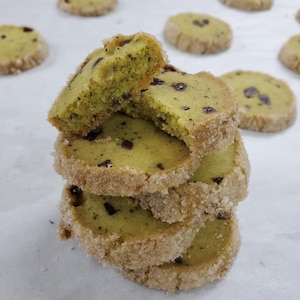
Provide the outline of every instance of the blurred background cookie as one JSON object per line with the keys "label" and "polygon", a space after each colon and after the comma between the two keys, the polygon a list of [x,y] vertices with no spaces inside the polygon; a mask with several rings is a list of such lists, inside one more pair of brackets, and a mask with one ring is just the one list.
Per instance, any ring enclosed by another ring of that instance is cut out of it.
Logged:
{"label": "blurred background cookie", "polygon": [[182,13],[169,17],[165,25],[164,35],[166,40],[175,47],[183,51],[200,54],[208,54],[222,52],[230,47],[232,40],[232,31],[229,25],[225,22],[212,16],[204,14],[192,13]]}
{"label": "blurred background cookie", "polygon": [[118,1],[116,0],[92,0],[88,1],[82,0],[58,0],[58,7],[63,11],[71,14],[85,16],[99,16],[104,15],[116,9]]}
{"label": "blurred background cookie", "polygon": [[223,3],[228,6],[243,10],[252,11],[258,11],[270,9],[273,3],[273,0],[219,0]]}
{"label": "blurred background cookie", "polygon": [[23,26],[7,25],[2,25],[0,28],[0,75],[19,73],[37,66],[43,62],[47,58],[49,50],[48,46],[40,34],[34,29],[30,27]]}

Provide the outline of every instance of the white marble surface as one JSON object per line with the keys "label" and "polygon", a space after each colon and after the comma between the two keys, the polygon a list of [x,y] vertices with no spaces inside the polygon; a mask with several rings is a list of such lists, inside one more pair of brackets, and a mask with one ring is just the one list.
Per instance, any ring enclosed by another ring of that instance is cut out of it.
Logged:
{"label": "white marble surface", "polygon": [[[265,12],[248,13],[228,8],[216,0],[153,0],[149,1],[133,0],[119,0],[119,8],[114,12],[102,18],[82,18],[65,14],[57,9],[55,0],[0,0],[0,23],[32,26],[44,36],[50,47],[50,56],[41,66],[19,75],[0,77],[0,132],[2,139],[0,146],[0,291],[1,299],[52,299],[124,299],[150,299],[154,300],[167,299],[274,299],[299,299],[300,259],[300,181],[299,177],[300,163],[300,120],[291,128],[277,134],[264,134],[242,131],[252,166],[249,196],[238,208],[242,238],[241,249],[232,268],[224,280],[206,287],[174,295],[148,289],[126,280],[110,267],[104,267],[87,257],[75,241],[59,242],[56,233],[59,217],[57,206],[63,185],[62,179],[53,171],[51,153],[57,132],[46,120],[48,110],[68,77],[87,54],[100,45],[102,40],[118,33],[130,34],[139,31],[145,31],[154,34],[162,41],[172,63],[188,72],[209,71],[217,75],[239,68],[267,72],[286,81],[294,92],[299,103],[300,76],[293,73],[280,64],[277,58],[279,48],[291,35],[299,34],[300,24],[295,21],[295,14],[300,5],[296,0],[274,0],[274,8]],[[180,52],[167,44],[163,38],[163,27],[168,15],[188,11],[209,13],[230,23],[234,33],[233,44],[229,50],[218,55],[202,56]]]}

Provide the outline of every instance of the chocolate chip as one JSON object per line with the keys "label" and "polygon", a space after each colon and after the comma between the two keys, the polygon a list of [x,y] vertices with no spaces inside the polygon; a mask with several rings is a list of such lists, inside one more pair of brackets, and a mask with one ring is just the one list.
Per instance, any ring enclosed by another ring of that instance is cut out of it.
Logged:
{"label": "chocolate chip", "polygon": [[255,87],[250,87],[245,89],[244,88],[244,93],[245,97],[250,98],[254,96],[259,93],[258,89]]}
{"label": "chocolate chip", "polygon": [[93,130],[89,132],[85,138],[86,139],[90,141],[91,141],[95,140],[98,136],[99,135],[103,133],[103,130],[101,126],[99,126]]}
{"label": "chocolate chip", "polygon": [[175,83],[171,84],[171,88],[172,87],[177,91],[183,91],[187,88],[187,84],[185,83],[179,82],[181,83]]}
{"label": "chocolate chip", "polygon": [[183,258],[180,256],[178,257],[174,260],[175,264],[182,265],[183,263]]}
{"label": "chocolate chip", "polygon": [[157,166],[159,169],[164,170],[164,167],[162,163],[158,163]]}
{"label": "chocolate chip", "polygon": [[124,93],[123,92],[122,97],[124,100],[129,100],[131,98],[131,94],[129,93]]}
{"label": "chocolate chip", "polygon": [[219,212],[216,216],[217,219],[222,220],[227,220],[231,219],[231,215],[230,212]]}
{"label": "chocolate chip", "polygon": [[186,111],[187,110],[191,109],[190,108],[189,106],[182,106],[181,108]]}
{"label": "chocolate chip", "polygon": [[132,149],[134,145],[133,142],[132,142],[128,140],[123,140],[121,144],[122,148],[130,150]]}
{"label": "chocolate chip", "polygon": [[103,57],[100,57],[94,62],[92,67],[95,68],[103,59]]}
{"label": "chocolate chip", "polygon": [[1,39],[5,39],[6,37],[7,36],[3,34],[2,36],[1,34]]}
{"label": "chocolate chip", "polygon": [[111,104],[113,107],[116,106],[120,105],[120,99],[116,98],[114,98],[111,103]]}
{"label": "chocolate chip", "polygon": [[207,19],[205,19],[201,21],[197,20],[195,20],[192,22],[195,26],[202,27],[209,24],[209,20]]}
{"label": "chocolate chip", "polygon": [[218,184],[218,185],[222,183],[223,179],[223,177],[214,177],[216,178],[212,178],[212,181]]}
{"label": "chocolate chip", "polygon": [[105,202],[104,205],[104,207],[106,211],[110,216],[116,213],[118,210],[114,208],[114,206],[107,202]]}
{"label": "chocolate chip", "polygon": [[110,162],[112,161],[108,159],[96,165],[99,167],[112,168],[113,166],[112,162]]}
{"label": "chocolate chip", "polygon": [[83,201],[81,195],[82,197],[82,192],[80,188],[76,186],[71,186],[69,190],[73,197],[72,197],[71,201],[71,205],[75,207],[77,207],[81,205],[82,205]]}
{"label": "chocolate chip", "polygon": [[158,85],[163,85],[165,82],[163,80],[158,78],[154,78],[152,82],[151,81],[151,85],[155,86]]}
{"label": "chocolate chip", "polygon": [[271,103],[271,101],[268,95],[264,94],[260,94],[258,98],[259,98],[259,99],[263,104],[270,105]]}
{"label": "chocolate chip", "polygon": [[130,43],[131,39],[126,40],[122,41],[119,43],[120,48],[121,47],[122,47],[127,44]]}
{"label": "chocolate chip", "polygon": [[32,28],[28,27],[23,27],[23,32],[31,32],[34,30]]}
{"label": "chocolate chip", "polygon": [[207,107],[203,107],[203,112],[207,114],[212,113],[217,111],[212,107],[208,106]]}
{"label": "chocolate chip", "polygon": [[176,72],[177,71],[175,67],[171,65],[165,65],[163,68],[163,72],[170,72],[168,71],[172,72]]}

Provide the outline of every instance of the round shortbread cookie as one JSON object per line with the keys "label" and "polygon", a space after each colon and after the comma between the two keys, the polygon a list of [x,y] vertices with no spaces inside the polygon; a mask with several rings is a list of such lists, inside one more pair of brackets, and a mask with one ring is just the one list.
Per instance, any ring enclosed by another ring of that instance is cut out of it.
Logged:
{"label": "round shortbread cookie", "polygon": [[176,292],[193,288],[199,288],[206,284],[222,279],[226,274],[230,268],[238,252],[240,245],[240,233],[238,227],[238,221],[234,214],[230,220],[221,220],[207,221],[204,227],[199,230],[190,248],[182,255],[176,258],[174,261],[166,263],[160,266],[152,266],[145,268],[134,269],[126,268],[122,270],[122,274],[129,279],[147,286],[151,288],[163,290],[170,292]]}
{"label": "round shortbread cookie", "polygon": [[240,120],[239,127],[255,131],[268,132],[276,132],[284,129],[295,123],[297,113],[295,97],[289,86],[283,81],[267,74],[258,72],[237,70],[237,71],[230,72],[221,76],[221,78],[231,86],[236,94],[240,104],[239,107],[239,112]]}
{"label": "round shortbread cookie", "polygon": [[300,9],[299,9],[296,14],[296,20],[300,22]]}
{"label": "round shortbread cookie", "polygon": [[220,0],[221,2],[230,7],[232,7],[243,10],[250,11],[259,11],[266,10],[271,8],[273,4],[273,0]]}
{"label": "round shortbread cookie", "polygon": [[[236,130],[238,122],[238,102],[232,90],[221,79],[206,72],[202,72],[195,74],[191,74],[180,71],[170,65],[166,65],[161,74],[155,77],[149,87],[141,92],[140,98],[132,98],[124,109],[127,114],[146,119],[150,119],[154,121],[156,125],[171,135],[185,142],[193,155],[199,159],[205,154],[225,146],[233,142],[236,134]],[[199,165],[199,160],[194,163]]]}
{"label": "round shortbread cookie", "polygon": [[182,222],[172,224],[168,224],[155,219],[149,211],[144,210],[131,198],[112,197],[98,196],[82,191],[77,187],[67,185],[64,190],[60,206],[62,217],[59,230],[60,238],[65,239],[72,237],[76,239],[84,250],[90,255],[102,263],[111,265],[120,269],[125,267],[132,269],[154,265],[158,265],[176,258],[190,246],[197,232],[204,222],[200,223],[191,217]]}
{"label": "round shortbread cookie", "polygon": [[101,16],[106,14],[116,9],[118,2],[118,0],[88,0],[90,1],[82,0],[58,0],[58,7],[63,11],[71,14],[83,16]]}
{"label": "round shortbread cookie", "polygon": [[200,167],[190,179],[185,183],[176,188],[170,188],[167,194],[154,193],[149,195],[135,197],[143,208],[151,210],[154,217],[168,223],[172,223],[184,220],[189,216],[196,215],[200,218],[203,218],[203,210],[206,217],[210,219],[225,219],[229,218],[239,202],[247,196],[250,167],[249,160],[239,131],[237,131],[235,142],[221,149],[208,154],[202,158]]}
{"label": "round shortbread cookie", "polygon": [[30,27],[23,26],[5,25],[0,25],[0,75],[4,75],[11,74],[20,73],[24,71],[35,67],[43,62],[47,58],[49,51],[48,46],[45,41],[39,33],[34,29]]}
{"label": "round shortbread cookie", "polygon": [[289,69],[298,74],[300,74],[300,35],[295,35],[291,37],[283,44],[283,45],[280,50],[279,55],[279,60]]}
{"label": "round shortbread cookie", "polygon": [[124,196],[130,196],[160,191],[165,193],[170,186],[176,186],[186,181],[194,172],[194,163],[187,147],[183,142],[167,134],[158,128],[150,121],[131,117],[124,114],[115,113],[95,131],[92,132],[85,138],[59,136],[55,146],[55,170],[72,184],[78,186],[83,190],[99,195]]}
{"label": "round shortbread cookie", "polygon": [[107,119],[114,112],[119,110],[128,102],[131,97],[140,92],[140,90],[147,87],[157,72],[160,72],[165,63],[165,54],[161,47],[161,43],[152,36],[146,33],[142,32],[127,36],[119,34],[104,42],[104,47],[94,50],[78,68],[74,75],[70,78],[52,106],[49,112],[48,119],[51,124],[55,126],[59,130],[71,134],[85,135]]}
{"label": "round shortbread cookie", "polygon": [[232,41],[232,31],[229,25],[225,22],[212,16],[204,14],[192,13],[182,13],[180,14],[169,17],[165,25],[164,35],[166,40],[175,47],[181,50],[193,53],[202,54],[209,54],[221,52],[229,48]]}

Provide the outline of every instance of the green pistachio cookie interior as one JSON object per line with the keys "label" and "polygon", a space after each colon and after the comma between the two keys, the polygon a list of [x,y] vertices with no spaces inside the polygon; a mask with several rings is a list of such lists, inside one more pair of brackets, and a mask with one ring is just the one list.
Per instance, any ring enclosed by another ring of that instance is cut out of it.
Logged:
{"label": "green pistachio cookie interior", "polygon": [[166,65],[163,71],[159,76],[155,77],[149,87],[143,91],[140,98],[135,97],[124,110],[129,114],[147,119],[152,119],[158,127],[184,141],[193,153],[197,153],[199,157],[209,152],[213,151],[233,142],[235,135],[237,126],[238,106],[237,99],[228,86],[220,79],[206,72],[202,72],[197,74],[190,74],[179,71],[170,65]]}
{"label": "green pistachio cookie interior", "polygon": [[73,134],[85,135],[104,121],[114,112],[119,110],[128,102],[129,98],[137,94],[151,82],[152,78],[161,68],[165,61],[165,57],[160,44],[153,36],[145,33],[139,33],[127,36],[119,34],[104,42],[104,47],[97,49],[91,53],[79,67],[75,73],[68,81],[51,108],[49,112],[49,121],[61,131]]}
{"label": "green pistachio cookie interior", "polygon": [[138,195],[136,198],[143,208],[151,210],[154,216],[159,219],[166,222],[171,223],[180,221],[191,215],[196,215],[200,218],[204,218],[203,211],[208,219],[223,218],[228,218],[235,209],[238,203],[246,197],[248,192],[248,184],[250,169],[250,165],[246,150],[239,131],[237,131],[235,142],[219,150],[214,151],[206,155],[201,159],[200,166],[190,178],[186,182],[175,188],[169,188],[168,193],[163,194],[159,193],[154,193],[146,195]]}
{"label": "green pistachio cookie interior", "polygon": [[122,273],[128,278],[151,288],[165,290],[171,292],[193,288],[197,288],[214,281],[219,280],[224,277],[231,265],[238,251],[240,244],[240,236],[236,217],[233,215],[231,219],[227,220],[221,220],[207,221],[204,227],[200,229],[190,247],[181,255],[171,262],[162,265],[136,269],[124,269]]}
{"label": "green pistachio cookie interior", "polygon": [[193,218],[189,218],[182,222],[174,224],[168,224],[154,219],[150,212],[142,209],[133,198],[125,197],[99,196],[80,190],[77,186],[67,186],[65,187],[60,205],[62,216],[62,221],[60,227],[60,238],[65,239],[71,237],[76,238],[86,252],[98,260],[99,262],[111,264],[119,268],[129,267],[134,268],[141,266],[158,265],[175,258],[186,249],[189,247],[198,229],[199,223],[194,222]]}
{"label": "green pistachio cookie interior", "polygon": [[194,168],[193,160],[187,147],[182,141],[169,135],[155,126],[151,121],[132,117],[119,113],[115,113],[105,122],[95,130],[91,132],[84,138],[70,138],[60,135],[56,143],[55,164],[56,171],[71,183],[85,190],[96,194],[129,196],[157,191],[165,191],[168,187],[178,185],[184,182],[193,174]]}

